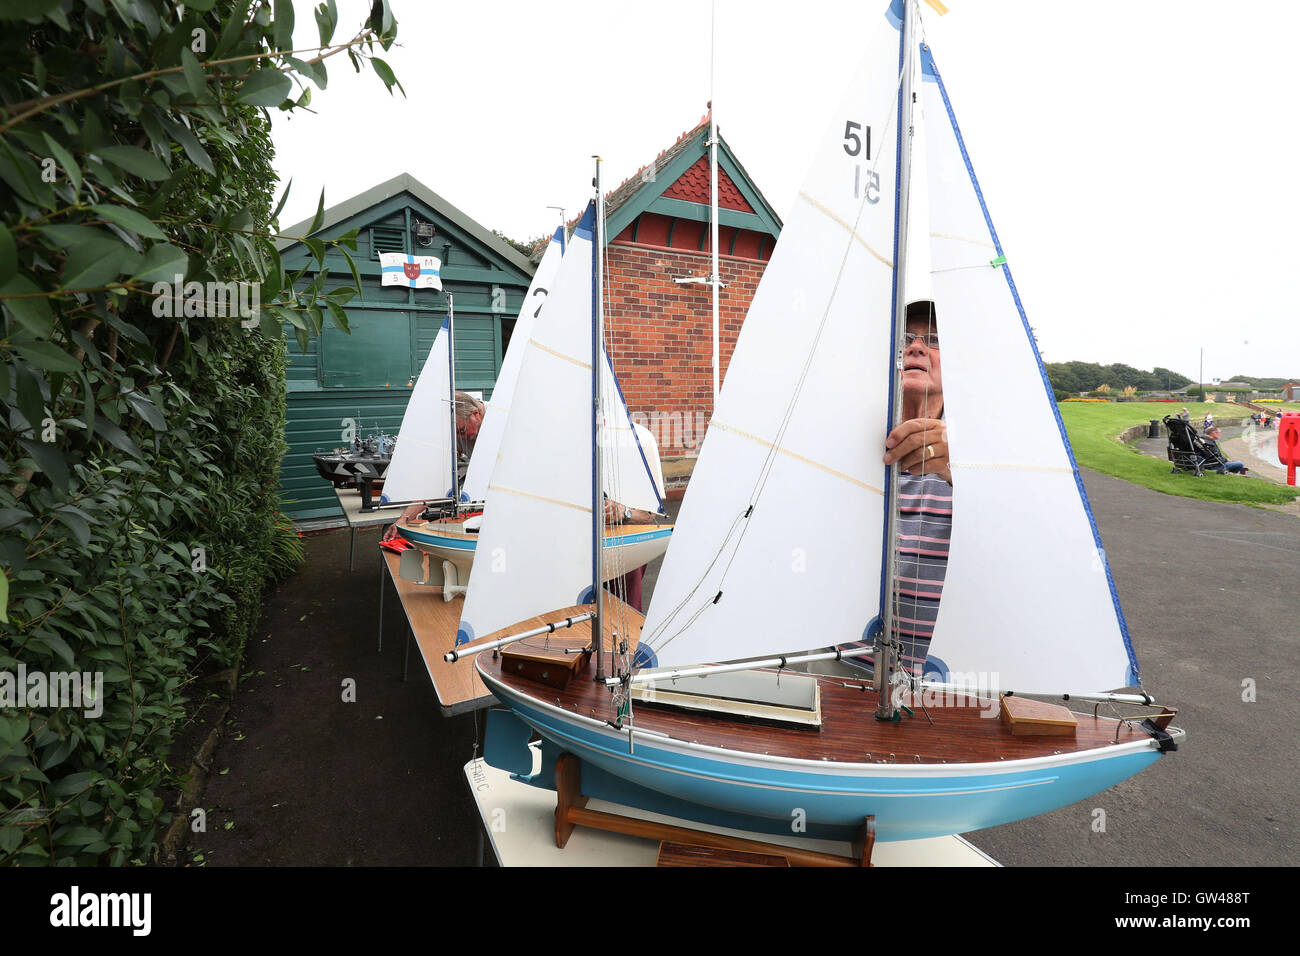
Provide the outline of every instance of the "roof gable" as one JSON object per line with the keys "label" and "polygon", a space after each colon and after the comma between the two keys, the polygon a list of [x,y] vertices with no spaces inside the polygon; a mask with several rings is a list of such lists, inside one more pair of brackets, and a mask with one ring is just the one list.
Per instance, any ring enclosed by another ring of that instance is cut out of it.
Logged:
{"label": "roof gable", "polygon": [[[530,278],[536,266],[526,256],[410,175],[402,174],[325,210],[321,227],[309,235],[312,220],[305,220],[282,231],[298,238],[285,238],[276,245],[283,257],[306,253],[300,238],[312,237],[333,238],[356,227],[398,228],[402,208],[409,206],[434,221],[443,237],[454,238],[458,256],[469,256],[474,265],[518,274]],[[426,254],[439,255],[445,243],[442,238],[436,238]],[[416,253],[418,248],[407,242],[405,251]]]}
{"label": "roof gable", "polygon": [[[675,143],[609,193],[606,200],[606,236],[615,237],[642,213],[647,211],[694,219],[700,218],[699,206],[705,207],[703,214],[706,219],[709,202],[709,173],[708,148],[709,118],[707,114],[698,125],[680,136]],[[775,238],[781,231],[781,220],[760,192],[719,133],[719,224],[766,233]]]}

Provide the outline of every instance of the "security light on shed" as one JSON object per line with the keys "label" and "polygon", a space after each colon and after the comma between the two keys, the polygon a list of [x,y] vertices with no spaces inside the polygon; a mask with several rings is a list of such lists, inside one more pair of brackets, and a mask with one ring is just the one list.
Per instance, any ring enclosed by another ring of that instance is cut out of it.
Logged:
{"label": "security light on shed", "polygon": [[432,223],[417,221],[413,230],[415,239],[418,244],[424,247],[432,246],[436,231]]}

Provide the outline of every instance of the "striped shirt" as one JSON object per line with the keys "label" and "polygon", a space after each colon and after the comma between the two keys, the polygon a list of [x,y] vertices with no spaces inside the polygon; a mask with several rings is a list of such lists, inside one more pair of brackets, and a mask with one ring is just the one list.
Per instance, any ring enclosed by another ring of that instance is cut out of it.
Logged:
{"label": "striped shirt", "polygon": [[936,475],[913,476],[905,473],[900,476],[897,534],[899,553],[899,574],[895,590],[895,607],[902,666],[917,677],[921,675],[933,633],[946,573],[950,542],[952,515],[952,486]]}
{"label": "striped shirt", "polygon": [[[936,475],[914,476],[902,471],[899,477],[899,517],[896,525],[899,558],[898,577],[894,593],[895,618],[901,650],[901,667],[915,676],[921,676],[936,622],[946,571],[950,544],[952,513],[952,486]],[[845,662],[871,671],[873,662],[869,657],[845,658]],[[840,646],[845,649],[869,646],[862,641]]]}

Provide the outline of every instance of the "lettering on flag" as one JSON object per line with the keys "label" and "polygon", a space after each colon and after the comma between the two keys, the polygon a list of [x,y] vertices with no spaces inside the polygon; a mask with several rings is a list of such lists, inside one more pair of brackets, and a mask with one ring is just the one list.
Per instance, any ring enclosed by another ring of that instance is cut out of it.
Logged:
{"label": "lettering on flag", "polygon": [[383,286],[397,285],[412,288],[430,288],[436,290],[442,290],[440,274],[441,260],[432,256],[415,256],[404,253],[380,253],[382,281]]}

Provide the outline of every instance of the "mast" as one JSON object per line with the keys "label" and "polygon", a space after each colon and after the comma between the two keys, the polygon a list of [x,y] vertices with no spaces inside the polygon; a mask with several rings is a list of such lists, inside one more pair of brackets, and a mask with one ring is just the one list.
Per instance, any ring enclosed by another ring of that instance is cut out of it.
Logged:
{"label": "mast", "polygon": [[715,96],[716,0],[714,0],[711,13],[710,99],[709,104],[710,131],[709,140],[710,151],[711,265],[710,283],[712,288],[712,371],[713,405],[715,410],[720,387],[719,285],[720,281],[719,254],[718,163],[717,152],[718,136],[714,110]]}
{"label": "mast", "polygon": [[454,312],[454,297],[452,293],[447,292],[448,312],[449,383],[451,418],[452,495],[454,513],[458,515],[460,498],[458,469],[459,461],[459,445],[457,431],[457,411],[455,377]]}
{"label": "mast", "polygon": [[[912,127],[913,17],[911,0],[904,0],[900,58],[902,74],[898,105],[898,154],[895,245],[894,256],[894,355],[893,382],[890,392],[890,430],[902,423],[902,376],[906,320],[905,265],[908,223]],[[892,702],[892,680],[898,665],[898,647],[894,606],[894,596],[899,572],[897,538],[899,463],[889,466],[888,492],[884,528],[884,546],[888,564],[888,574],[883,587],[882,629],[875,639],[874,678],[878,697],[876,719],[890,720],[896,717]]]}
{"label": "mast", "polygon": [[595,167],[593,180],[596,196],[595,220],[593,224],[593,263],[592,308],[593,328],[591,361],[592,383],[592,439],[593,461],[592,486],[592,579],[594,610],[592,638],[596,653],[596,681],[603,681],[606,677],[603,644],[603,585],[601,571],[603,528],[605,513],[602,484],[602,462],[600,439],[600,371],[604,321],[603,306],[603,227],[604,207],[600,181],[600,156],[593,156]]}

